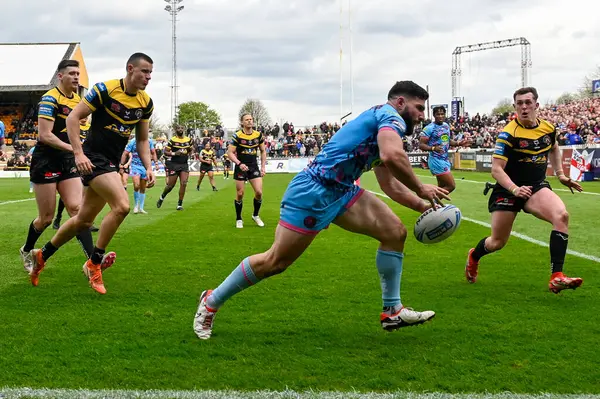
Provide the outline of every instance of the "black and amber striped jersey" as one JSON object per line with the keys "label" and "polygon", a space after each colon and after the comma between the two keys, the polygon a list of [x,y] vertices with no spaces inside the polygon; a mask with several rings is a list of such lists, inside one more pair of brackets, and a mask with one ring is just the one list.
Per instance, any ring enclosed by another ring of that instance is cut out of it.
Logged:
{"label": "black and amber striped jersey", "polygon": [[257,156],[260,145],[264,143],[263,134],[254,130],[249,134],[247,134],[242,130],[235,132],[232,138],[231,145],[235,147],[237,156],[241,163],[248,165],[253,164],[257,164]]}
{"label": "black and amber striped jersey", "polygon": [[86,138],[90,128],[91,128],[91,124],[87,118],[86,120],[82,121],[80,121],[80,138],[82,142],[84,142]]}
{"label": "black and amber striped jersey", "polygon": [[154,108],[150,97],[145,91],[140,90],[135,94],[128,94],[124,79],[116,79],[95,84],[88,94],[84,97],[83,102],[92,110],[92,120],[90,129],[83,147],[85,153],[102,154],[115,164],[119,163],[122,154],[132,132],[140,121],[149,121]]}
{"label": "black and amber striped jersey", "polygon": [[192,149],[192,142],[190,138],[186,136],[180,137],[175,134],[170,140],[165,149],[174,153],[181,150],[185,153],[182,155],[175,155],[171,156],[170,162],[175,163],[187,163]]}
{"label": "black and amber striped jersey", "polygon": [[[52,133],[65,143],[69,143],[66,126],[66,119],[70,113],[81,100],[81,98],[75,92],[68,98],[57,86],[44,94],[41,99],[38,105],[38,118],[46,119],[54,122]],[[52,147],[42,142],[37,142],[35,154],[47,156],[73,156],[73,152],[66,152]]]}
{"label": "black and amber striped jersey", "polygon": [[507,163],[504,170],[514,183],[518,185],[535,185],[540,183],[545,180],[548,162],[548,155],[550,150],[556,141],[556,128],[550,123],[542,119],[538,119],[538,123],[536,127],[530,128],[525,127],[516,119],[509,123],[497,137],[495,149],[493,157],[507,161]]}
{"label": "black and amber striped jersey", "polygon": [[202,149],[200,152],[200,157],[202,161],[207,162],[211,162],[215,161],[216,157],[214,150],[211,149],[211,150]]}

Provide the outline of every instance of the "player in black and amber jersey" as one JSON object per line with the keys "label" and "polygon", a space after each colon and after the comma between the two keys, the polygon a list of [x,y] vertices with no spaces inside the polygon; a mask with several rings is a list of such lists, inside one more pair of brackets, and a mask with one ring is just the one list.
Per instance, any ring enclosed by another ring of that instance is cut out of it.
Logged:
{"label": "player in black and amber jersey", "polygon": [[548,289],[555,294],[566,289],[577,289],[583,282],[581,278],[569,278],[562,273],[568,242],[568,215],[565,205],[559,196],[552,191],[549,183],[545,180],[549,160],[559,180],[563,185],[581,192],[582,188],[578,183],[565,176],[562,166],[560,150],[556,141],[556,128],[548,122],[537,118],[537,111],[539,107],[537,90],[531,86],[516,91],[513,96],[517,119],[509,123],[498,136],[492,163],[492,176],[497,182],[493,189],[488,206],[492,217],[491,236],[482,239],[477,246],[469,251],[464,275],[470,283],[476,283],[479,261],[483,256],[502,249],[509,239],[514,221],[518,213],[522,210],[552,224],[549,246],[550,250],[551,275]]}
{"label": "player in black and amber jersey", "polygon": [[209,180],[213,191],[218,191],[215,186],[214,179],[214,171],[213,166],[216,167],[216,156],[214,150],[212,150],[210,142],[207,142],[204,149],[200,150],[199,157],[201,163],[200,168],[200,174],[196,188],[198,192],[200,190],[200,186],[205,175],[208,174]]}
{"label": "player in black and amber jersey", "polygon": [[183,210],[183,202],[189,177],[189,165],[188,163],[189,157],[192,152],[192,142],[190,138],[184,135],[185,131],[185,127],[181,125],[176,127],[176,134],[169,142],[165,148],[164,152],[168,159],[165,166],[167,177],[166,186],[157,203],[157,208],[161,207],[163,202],[166,197],[174,188],[178,178],[180,183],[179,196],[177,210]]}
{"label": "player in black and amber jersey", "polygon": [[[126,77],[96,84],[70,114],[66,122],[68,134],[72,144],[77,168],[82,175],[83,184],[88,186],[80,207],[80,212],[62,225],[55,235],[41,250],[33,251],[34,264],[31,279],[36,282],[49,257],[78,232],[89,229],[96,217],[108,202],[111,210],[103,219],[97,241],[90,258],[82,268],[92,288],[102,294],[107,293],[103,283],[101,263],[107,247],[118,228],[130,211],[129,197],[123,188],[120,176],[117,172],[120,158],[131,132],[135,129],[138,153],[147,171],[149,188],[154,184],[155,178],[151,165],[148,135],[149,129],[149,120],[153,111],[153,102],[144,90],[152,77],[153,59],[142,53],[134,53],[126,63]],[[80,142],[80,120],[89,116],[93,113],[91,127],[83,147]]]}
{"label": "player in black and amber jersey", "polygon": [[[38,118],[39,140],[32,156],[30,172],[30,180],[34,184],[36,201],[38,208],[38,216],[30,225],[25,245],[20,250],[25,270],[31,273],[34,265],[33,250],[38,239],[42,233],[52,222],[56,206],[56,193],[58,192],[67,209],[69,215],[74,216],[79,210],[83,189],[80,177],[75,164],[73,150],[67,135],[66,122],[67,118],[80,101],[77,91],[79,87],[79,63],[74,60],[65,60],[60,62],[57,69],[58,85],[43,95],[38,107]],[[93,248],[93,241],[89,230],[78,232],[77,236],[87,257],[91,255]]]}
{"label": "player in black and amber jersey", "polygon": [[[263,137],[261,133],[253,129],[253,117],[249,114],[243,114],[240,119],[243,128],[234,134],[228,149],[228,156],[235,165],[234,174],[234,178],[236,181],[236,198],[234,202],[236,213],[236,228],[243,228],[243,223],[241,215],[243,206],[244,186],[245,180],[249,181],[255,193],[254,200],[254,210],[252,218],[259,227],[264,227],[264,224],[259,215],[259,211],[262,203],[262,178],[266,172],[266,152]],[[259,169],[257,161],[257,157],[259,150],[261,157],[261,165]]]}
{"label": "player in black and amber jersey", "polygon": [[[56,214],[52,227],[57,231],[60,227],[60,223],[62,218],[62,214],[65,208],[64,202],[61,197],[58,202]],[[88,117],[84,119],[80,120],[80,130],[81,128],[80,136],[82,144],[85,140],[88,132],[91,126],[90,122]],[[97,232],[99,229],[93,225],[90,229],[93,232]]]}
{"label": "player in black and amber jersey", "polygon": [[231,167],[231,161],[227,153],[225,153],[224,155],[223,153],[222,159],[224,171],[224,179],[229,179],[229,175]]}

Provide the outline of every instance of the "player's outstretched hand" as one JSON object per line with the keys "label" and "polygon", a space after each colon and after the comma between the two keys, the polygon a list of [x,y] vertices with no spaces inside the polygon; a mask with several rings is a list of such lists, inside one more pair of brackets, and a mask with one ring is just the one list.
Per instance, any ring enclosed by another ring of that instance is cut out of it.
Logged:
{"label": "player's outstretched hand", "polygon": [[155,185],[156,181],[155,175],[153,170],[151,169],[153,168],[150,168],[146,170],[147,176],[147,188],[151,188]]}
{"label": "player's outstretched hand", "polygon": [[582,192],[583,190],[582,186],[577,182],[572,180],[572,179],[565,176],[566,175],[562,175],[559,177],[559,181],[573,192],[573,189],[577,190],[578,192]]}
{"label": "player's outstretched hand", "polygon": [[94,166],[89,159],[83,154],[79,154],[81,155],[75,155],[75,162],[78,172],[83,175],[88,175],[92,173],[93,168],[95,168],[95,164]]}
{"label": "player's outstretched hand", "polygon": [[430,202],[434,210],[439,206],[437,205],[442,205],[441,199],[450,200],[449,193],[448,191],[440,187],[430,184],[423,184],[420,189],[416,194],[421,198]]}
{"label": "player's outstretched hand", "polygon": [[532,195],[533,194],[531,186],[520,186],[515,190],[514,195],[517,197],[525,199],[529,199]]}

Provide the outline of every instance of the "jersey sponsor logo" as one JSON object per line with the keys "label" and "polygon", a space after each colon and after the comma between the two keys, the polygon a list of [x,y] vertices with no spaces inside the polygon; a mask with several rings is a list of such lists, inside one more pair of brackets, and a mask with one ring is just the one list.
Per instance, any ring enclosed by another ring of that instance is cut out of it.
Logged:
{"label": "jersey sponsor logo", "polygon": [[87,102],[92,103],[94,102],[98,94],[94,88],[91,89],[93,90],[91,90],[86,94],[85,99]]}
{"label": "jersey sponsor logo", "polygon": [[45,102],[56,103],[56,99],[52,96],[43,96],[41,99],[42,102]]}
{"label": "jersey sponsor logo", "polygon": [[121,107],[119,103],[113,102],[112,102],[110,107],[111,111],[116,112],[114,113],[119,113],[121,111]]}
{"label": "jersey sponsor logo", "polygon": [[522,148],[527,148],[529,144],[526,140],[520,140],[519,143],[519,147]]}
{"label": "jersey sponsor logo", "polygon": [[442,141],[447,142],[449,141],[449,137],[448,134],[443,134],[440,138]]}
{"label": "jersey sponsor logo", "polygon": [[53,107],[43,104],[39,106],[38,115],[48,116],[52,117],[53,115]]}

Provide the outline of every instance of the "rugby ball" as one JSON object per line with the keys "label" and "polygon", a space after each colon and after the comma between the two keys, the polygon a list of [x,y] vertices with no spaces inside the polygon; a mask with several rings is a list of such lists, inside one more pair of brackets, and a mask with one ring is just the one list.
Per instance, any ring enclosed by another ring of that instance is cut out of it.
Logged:
{"label": "rugby ball", "polygon": [[460,224],[462,215],[460,209],[453,205],[448,205],[435,209],[431,208],[424,212],[417,220],[414,227],[414,235],[417,240],[424,244],[432,244],[440,242],[451,236],[458,228]]}

